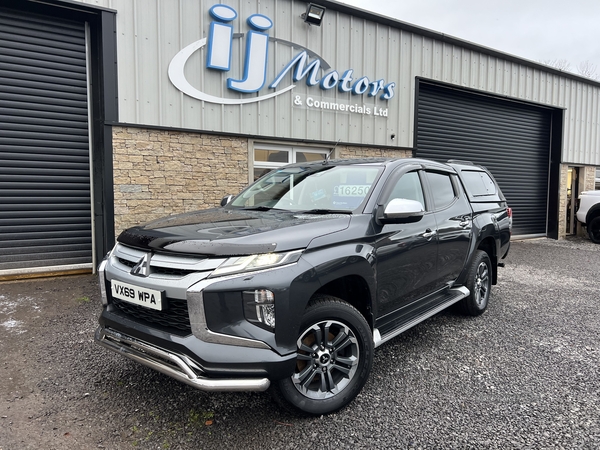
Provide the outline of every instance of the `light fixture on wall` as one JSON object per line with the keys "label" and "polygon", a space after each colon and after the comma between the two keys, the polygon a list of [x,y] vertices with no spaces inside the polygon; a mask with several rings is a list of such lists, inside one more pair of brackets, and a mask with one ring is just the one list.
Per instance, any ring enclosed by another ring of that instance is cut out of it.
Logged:
{"label": "light fixture on wall", "polygon": [[310,25],[315,25],[320,26],[325,12],[326,8],[309,2],[306,12],[301,15],[301,17],[304,21]]}

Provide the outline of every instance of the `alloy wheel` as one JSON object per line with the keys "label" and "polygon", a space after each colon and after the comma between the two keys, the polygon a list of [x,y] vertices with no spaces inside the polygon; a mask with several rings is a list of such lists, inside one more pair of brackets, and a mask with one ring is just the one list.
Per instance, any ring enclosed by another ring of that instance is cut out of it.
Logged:
{"label": "alloy wheel", "polygon": [[479,265],[477,269],[475,283],[475,301],[480,307],[486,304],[489,291],[490,283],[488,266],[483,260]]}
{"label": "alloy wheel", "polygon": [[327,399],[337,394],[349,385],[356,373],[360,356],[358,341],[353,331],[346,325],[337,321],[328,320],[314,324],[303,332],[297,342],[298,354],[296,370],[292,377],[293,384],[301,394],[312,399]]}

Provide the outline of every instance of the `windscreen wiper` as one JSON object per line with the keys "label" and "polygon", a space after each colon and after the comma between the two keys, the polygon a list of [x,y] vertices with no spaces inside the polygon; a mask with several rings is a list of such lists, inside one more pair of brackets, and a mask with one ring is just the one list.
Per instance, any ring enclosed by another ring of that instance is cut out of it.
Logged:
{"label": "windscreen wiper", "polygon": [[322,209],[313,209],[311,210],[303,211],[303,213],[314,214],[352,214],[352,211],[346,210],[323,209]]}
{"label": "windscreen wiper", "polygon": [[253,206],[251,207],[246,207],[242,208],[243,210],[262,211],[269,211],[275,208],[273,208],[265,206]]}

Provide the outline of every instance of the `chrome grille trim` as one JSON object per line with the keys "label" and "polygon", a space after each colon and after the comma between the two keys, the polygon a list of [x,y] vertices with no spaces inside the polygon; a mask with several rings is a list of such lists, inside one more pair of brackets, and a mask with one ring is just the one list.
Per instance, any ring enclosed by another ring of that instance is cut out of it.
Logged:
{"label": "chrome grille trim", "polygon": [[[150,274],[161,275],[180,278],[196,272],[212,271],[222,263],[227,258],[217,258],[187,257],[173,255],[152,253],[150,261]],[[119,265],[122,270],[130,269],[134,266],[146,255],[151,252],[144,251],[128,247],[122,244],[117,244],[112,254],[113,262]]]}
{"label": "chrome grille trim", "polygon": [[[259,348],[272,349],[269,345],[262,341],[219,333],[211,331],[208,327],[205,312],[203,291],[213,284],[222,281],[238,278],[247,277],[249,273],[243,273],[216,278],[203,280],[190,287],[187,292],[188,306],[189,317],[193,335],[205,342],[219,344],[239,346],[253,348]],[[251,272],[254,274],[268,271],[268,270]]]}

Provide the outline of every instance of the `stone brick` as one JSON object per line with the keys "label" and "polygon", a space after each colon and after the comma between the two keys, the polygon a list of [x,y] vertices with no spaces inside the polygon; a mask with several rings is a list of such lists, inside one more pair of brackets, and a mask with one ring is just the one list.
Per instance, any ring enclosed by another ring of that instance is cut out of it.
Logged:
{"label": "stone brick", "polygon": [[141,190],[147,190],[149,182],[149,177],[144,175],[139,176],[131,177],[131,183],[138,185],[140,185],[146,187]]}
{"label": "stone brick", "polygon": [[[125,193],[132,193],[141,192],[142,190],[142,185],[125,184],[123,185],[118,186],[119,191]],[[116,182],[115,180],[115,184],[116,186]],[[116,181],[116,176],[115,179]]]}
{"label": "stone brick", "polygon": [[115,176],[113,181],[115,185],[117,185],[120,187],[122,187],[122,185],[127,185],[131,184],[131,180],[130,178],[125,176],[126,177],[120,176],[122,177],[117,177]]}

